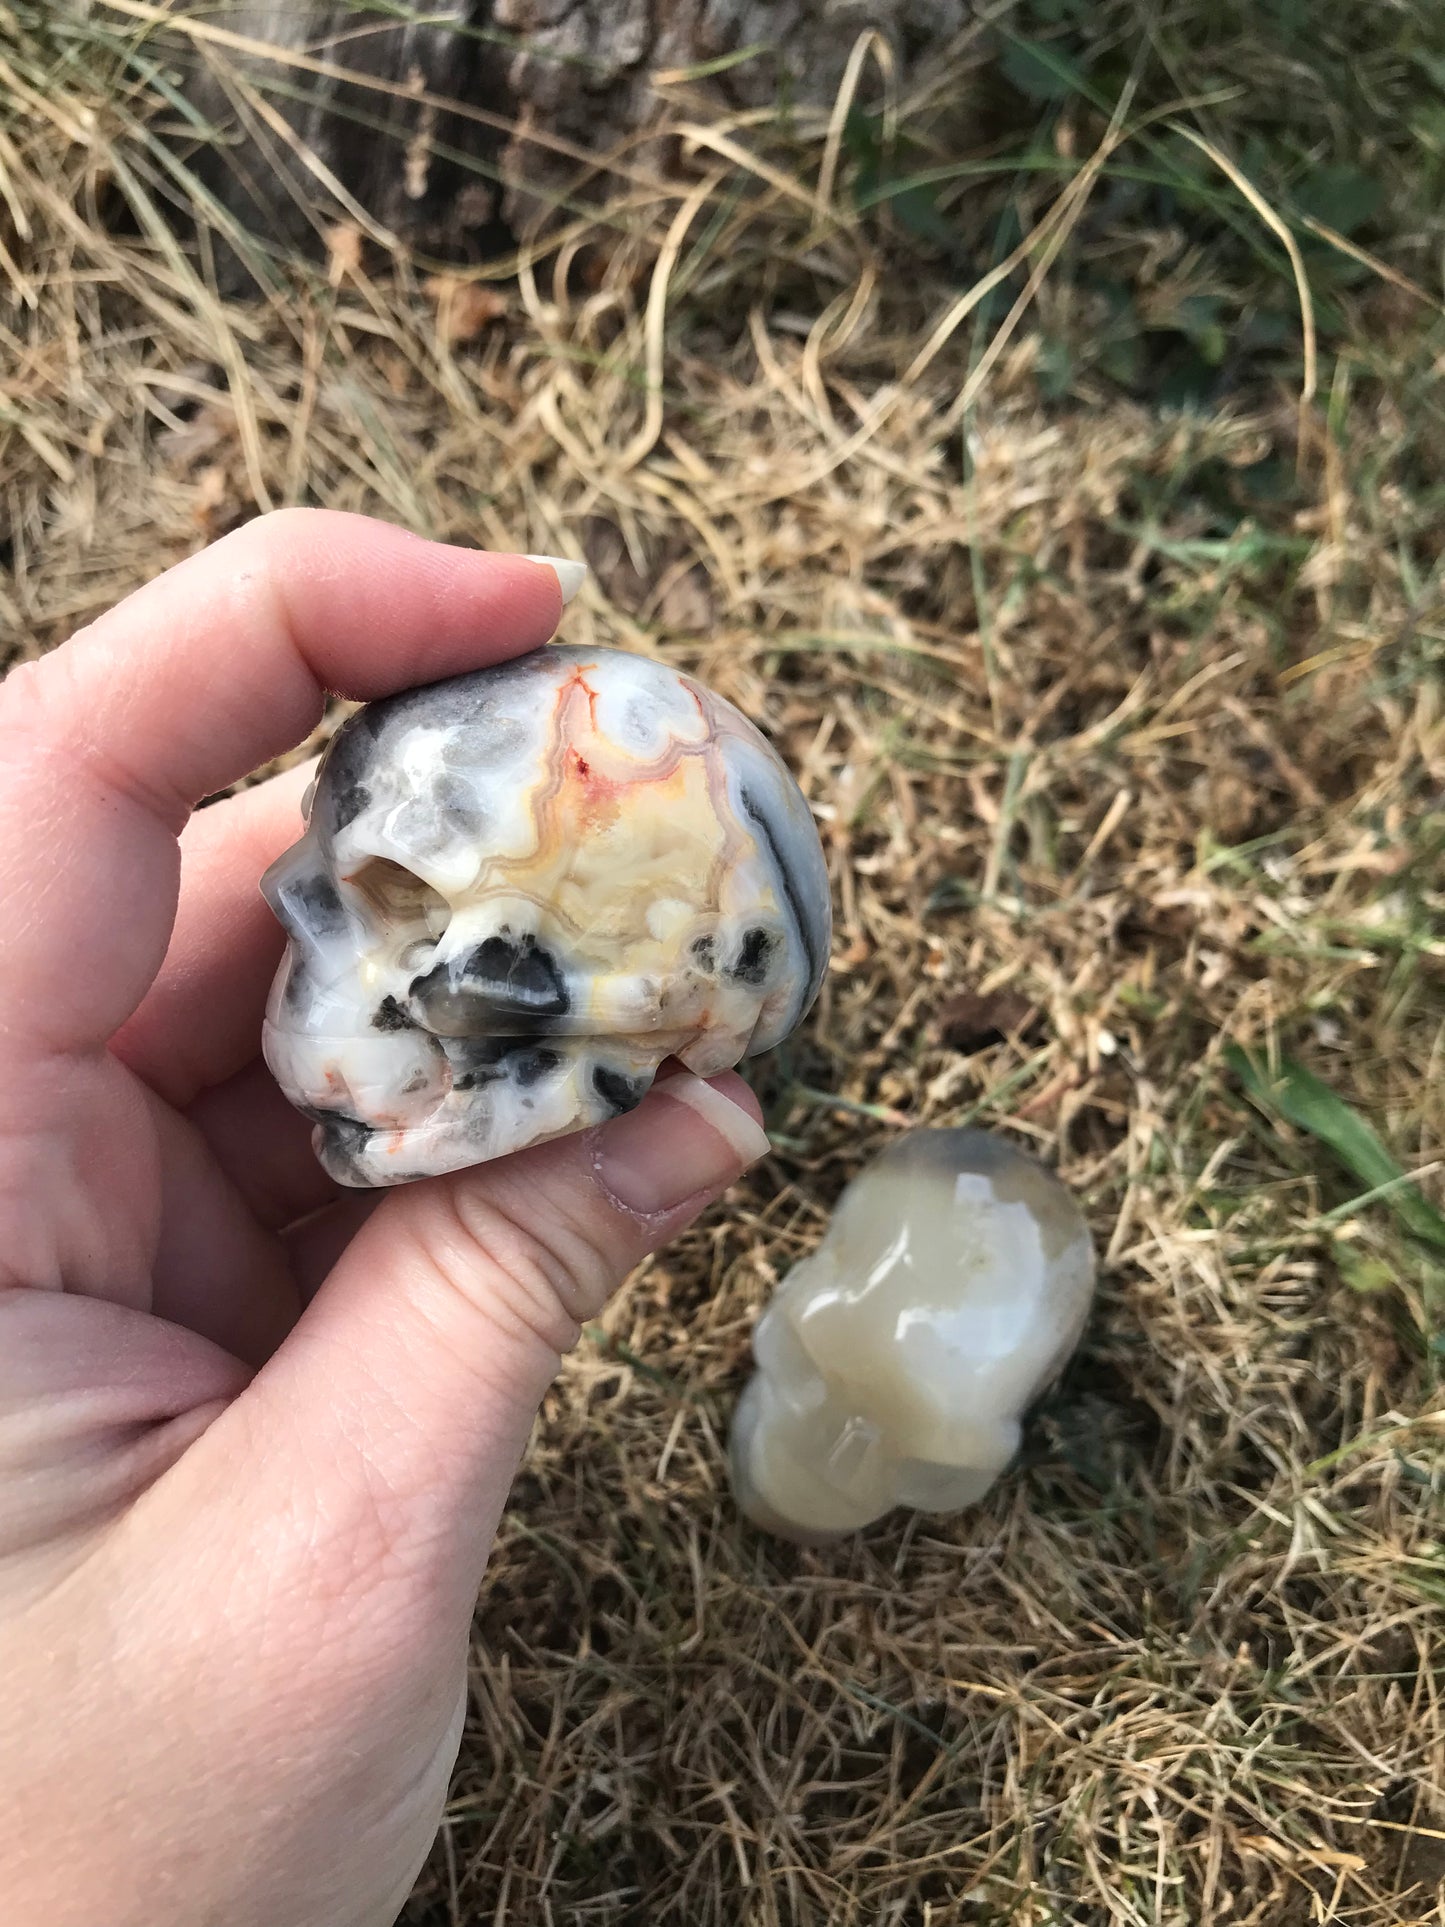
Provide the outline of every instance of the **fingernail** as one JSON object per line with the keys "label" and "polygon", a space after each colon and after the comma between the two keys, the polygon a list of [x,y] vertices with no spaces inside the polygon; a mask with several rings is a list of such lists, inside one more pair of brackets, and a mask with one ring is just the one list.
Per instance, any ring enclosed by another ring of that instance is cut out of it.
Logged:
{"label": "fingernail", "polygon": [[576,596],[587,574],[587,564],[570,559],[536,554],[528,554],[523,558],[551,568],[555,572],[561,589],[563,605],[569,604]]}
{"label": "fingernail", "polygon": [[685,1071],[655,1088],[638,1109],[609,1123],[599,1134],[595,1159],[596,1178],[616,1202],[633,1212],[650,1217],[671,1211],[703,1192],[721,1189],[770,1150],[768,1136],[752,1116],[726,1094],[726,1085],[737,1080],[731,1072],[711,1082]]}

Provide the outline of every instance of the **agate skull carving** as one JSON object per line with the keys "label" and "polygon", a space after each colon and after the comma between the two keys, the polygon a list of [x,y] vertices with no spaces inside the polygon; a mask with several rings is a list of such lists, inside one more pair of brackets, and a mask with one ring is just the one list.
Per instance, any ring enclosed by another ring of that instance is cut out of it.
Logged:
{"label": "agate skull carving", "polygon": [[1019,1449],[1022,1415],[1061,1370],[1078,1342],[1090,1308],[1095,1268],[1090,1236],[1078,1205],[1056,1176],[1005,1139],[974,1130],[918,1130],[901,1138],[846,1188],[818,1250],[791,1269],[753,1334],[757,1369],[739,1401],[730,1438],[733,1487],[742,1510],[762,1529],[805,1543],[822,1543],[866,1525],[897,1505],[940,1514],[979,1500]]}
{"label": "agate skull carving", "polygon": [[557,645],[366,706],[347,720],[329,745],[307,804],[305,834],[268,872],[261,887],[290,940],[267,1007],[264,1055],[288,1098],[315,1121],[315,1151],[332,1177],[353,1187],[390,1185],[467,1166],[601,1121],[638,1103],[669,1054],[706,1077],[778,1043],[816,998],[829,951],[829,894],[821,849],[808,807],[775,750],[734,707],[686,675],[642,656]]}

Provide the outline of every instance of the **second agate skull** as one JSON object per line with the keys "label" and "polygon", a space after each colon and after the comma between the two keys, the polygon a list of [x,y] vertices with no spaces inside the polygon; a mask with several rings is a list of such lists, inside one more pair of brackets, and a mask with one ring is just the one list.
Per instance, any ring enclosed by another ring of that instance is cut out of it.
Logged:
{"label": "second agate skull", "polygon": [[793,1267],[759,1321],[752,1340],[757,1367],[737,1406],[731,1436],[731,1471],[737,1501],[755,1524],[781,1537],[818,1544],[868,1524],[898,1505],[936,1514],[961,1509],[980,1499],[1018,1451],[1023,1413],[1057,1375],[1080,1340],[1091,1302],[1096,1261],[1079,1205],[1055,1175],[1006,1140],[978,1130],[915,1130],[898,1140],[846,1187],[819,1250]]}
{"label": "second agate skull", "polygon": [[666,1056],[707,1077],[780,1042],[813,1004],[827,963],[831,920],[826,869],[811,813],[776,751],[732,705],[676,669],[623,652],[554,645],[490,669],[449,679],[362,708],[332,738],[309,801],[305,836],[268,871],[262,888],[291,940],[268,1005],[264,1054],[283,1091],[317,1123],[313,1143],[328,1172],[348,1186],[390,1185],[467,1166],[602,1120],[638,1104]]}

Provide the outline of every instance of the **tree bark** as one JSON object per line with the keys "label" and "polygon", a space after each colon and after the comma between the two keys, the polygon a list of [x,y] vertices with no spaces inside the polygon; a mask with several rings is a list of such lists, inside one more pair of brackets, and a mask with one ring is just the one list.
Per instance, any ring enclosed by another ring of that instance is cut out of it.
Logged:
{"label": "tree bark", "polygon": [[898,84],[907,86],[968,23],[974,0],[435,0],[408,23],[357,0],[203,0],[185,11],[225,36],[179,42],[190,72],[188,95],[217,130],[220,142],[191,156],[210,188],[242,218],[290,241],[357,214],[427,251],[475,259],[503,248],[539,207],[568,196],[588,164],[656,120],[662,103],[653,76],[711,66],[692,82],[725,105],[746,109],[781,102],[823,106],[834,99],[857,35],[872,27],[883,35]]}
{"label": "tree bark", "polygon": [[[418,10],[420,21],[400,21],[343,0],[241,0],[241,4],[192,4],[187,15],[221,31],[216,39],[175,37],[188,69],[186,95],[216,131],[216,139],[196,147],[188,159],[208,188],[252,229],[292,245],[359,214],[366,224],[436,253],[475,252],[499,238],[500,164],[512,102],[498,51],[475,31],[478,0],[441,0]],[[451,101],[475,110],[468,116],[436,104]]]}

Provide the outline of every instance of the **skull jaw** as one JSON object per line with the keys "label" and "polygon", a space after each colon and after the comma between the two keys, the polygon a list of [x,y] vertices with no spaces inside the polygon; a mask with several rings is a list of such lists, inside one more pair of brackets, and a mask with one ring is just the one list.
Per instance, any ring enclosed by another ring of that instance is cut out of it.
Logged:
{"label": "skull jaw", "polygon": [[468,1168],[551,1139],[595,1127],[641,1103],[664,1060],[672,1055],[697,1074],[710,1076],[739,1062],[747,1041],[710,1031],[689,1039],[667,1034],[627,1039],[561,1035],[529,1039],[440,1040],[418,1030],[353,1038],[294,1031],[269,1019],[263,1027],[263,1053],[289,1101],[314,1121],[313,1150],[328,1175],[346,1188],[384,1188]]}
{"label": "skull jaw", "polygon": [[983,1498],[1015,1456],[1021,1438],[1018,1422],[1000,1423],[981,1436],[967,1462],[943,1463],[908,1456],[909,1441],[890,1436],[825,1393],[819,1400],[814,1386],[801,1388],[760,1369],[750,1378],[736,1408],[729,1443],[730,1476],[739,1510],[761,1531],[804,1545],[824,1546],[872,1524],[899,1506],[945,1516],[967,1509]]}

